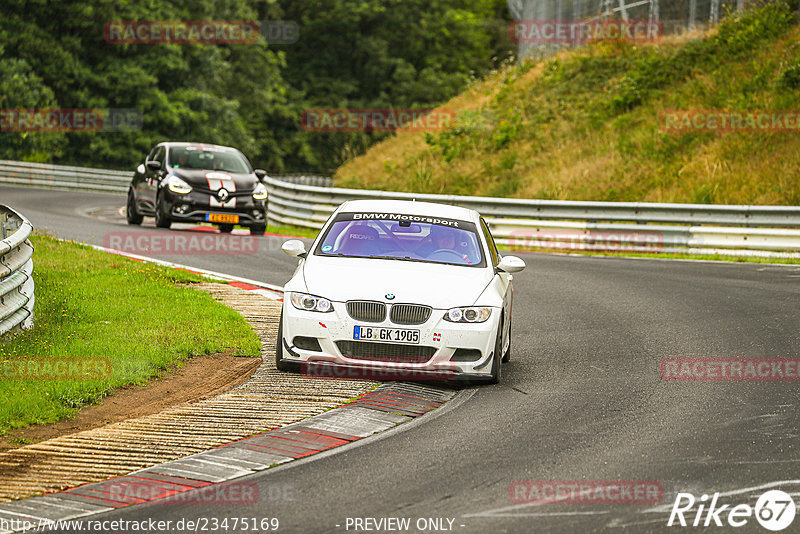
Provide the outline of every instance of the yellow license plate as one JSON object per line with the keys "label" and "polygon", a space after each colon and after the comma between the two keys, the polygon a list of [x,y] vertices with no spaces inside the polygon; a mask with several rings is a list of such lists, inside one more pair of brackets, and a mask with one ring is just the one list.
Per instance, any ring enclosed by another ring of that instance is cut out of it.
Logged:
{"label": "yellow license plate", "polygon": [[237,224],[239,221],[239,216],[231,214],[208,214],[208,222],[220,223]]}

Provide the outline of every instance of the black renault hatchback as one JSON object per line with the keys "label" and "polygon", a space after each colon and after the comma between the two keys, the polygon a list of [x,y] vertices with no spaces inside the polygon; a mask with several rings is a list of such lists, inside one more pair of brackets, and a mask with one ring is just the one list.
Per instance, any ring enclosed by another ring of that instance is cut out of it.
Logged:
{"label": "black renault hatchback", "polygon": [[168,229],[173,222],[207,222],[217,225],[222,232],[230,232],[236,224],[250,228],[250,234],[262,235],[266,229],[266,206],[267,190],[261,180],[267,176],[265,171],[253,168],[244,155],[234,148],[214,145],[182,142],[167,142],[156,145],[137,168],[128,192],[126,210],[128,224],[140,225],[145,215],[155,217],[156,226]]}

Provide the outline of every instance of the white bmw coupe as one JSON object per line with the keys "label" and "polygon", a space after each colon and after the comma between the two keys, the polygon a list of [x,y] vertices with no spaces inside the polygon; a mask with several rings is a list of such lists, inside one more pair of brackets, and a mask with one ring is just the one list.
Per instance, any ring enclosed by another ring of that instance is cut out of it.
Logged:
{"label": "white bmw coupe", "polygon": [[511,275],[524,269],[526,263],[514,256],[500,256],[488,226],[478,212],[466,208],[422,202],[385,200],[361,200],[344,202],[327,221],[308,251],[299,239],[285,242],[282,251],[301,260],[291,280],[286,285],[276,350],[276,366],[283,371],[300,371],[319,376],[399,379],[408,380],[456,380],[497,382],[501,375],[501,363],[510,359],[513,289]]}

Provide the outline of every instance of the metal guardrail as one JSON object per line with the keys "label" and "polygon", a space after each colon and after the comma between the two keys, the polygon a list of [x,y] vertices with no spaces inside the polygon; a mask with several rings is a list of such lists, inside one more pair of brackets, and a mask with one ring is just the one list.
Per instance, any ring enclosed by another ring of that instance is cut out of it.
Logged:
{"label": "metal guardrail", "polygon": [[319,229],[335,209],[344,201],[354,199],[391,199],[425,201],[457,205],[477,210],[485,217],[499,243],[511,247],[595,250],[665,251],[703,248],[772,251],[800,251],[800,207],[589,202],[533,200],[404,193],[305,186],[268,178],[266,182],[269,190],[268,222]]}
{"label": "metal guardrail", "polygon": [[[269,191],[268,221],[277,224],[319,229],[335,209],[347,199],[401,199],[453,204],[478,210],[486,219],[500,244],[515,247],[553,248],[560,249],[654,251],[716,249],[751,251],[800,251],[800,207],[556,201],[403,193],[324,187],[330,183],[330,178],[306,175],[271,176],[265,180]],[[28,185],[69,189],[125,193],[133,172],[114,171],[0,160],[0,184]]]}
{"label": "metal guardrail", "polygon": [[35,287],[33,277],[33,247],[28,239],[33,229],[32,225],[25,217],[8,207],[0,205],[0,275],[0,335],[18,328],[27,329],[33,327],[33,313],[35,300],[34,291]]}
{"label": "metal guardrail", "polygon": [[332,187],[332,177],[306,174],[290,174],[288,175],[270,175],[282,181],[295,184],[322,187]]}
{"label": "metal guardrail", "polygon": [[[0,160],[0,184],[19,185],[26,185],[62,189],[126,193],[133,175],[133,171],[118,171],[101,169]],[[326,187],[331,185],[331,177],[306,174],[291,174],[289,175],[276,175],[279,179],[290,183]]]}
{"label": "metal guardrail", "polygon": [[131,172],[45,164],[0,160],[0,184],[19,185],[25,185],[63,189],[71,189],[125,193],[133,175]]}

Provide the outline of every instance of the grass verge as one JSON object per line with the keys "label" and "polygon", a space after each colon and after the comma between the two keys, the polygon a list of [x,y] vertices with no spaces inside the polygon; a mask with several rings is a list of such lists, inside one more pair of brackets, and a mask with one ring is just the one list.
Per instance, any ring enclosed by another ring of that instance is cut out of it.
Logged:
{"label": "grass verge", "polygon": [[298,237],[312,239],[316,238],[319,233],[319,230],[312,229],[303,227],[299,227],[287,225],[269,225],[266,232],[289,237]]}
{"label": "grass verge", "polygon": [[[206,280],[186,272],[106,254],[78,244],[62,242],[46,236],[36,235],[31,240],[36,250],[34,276],[36,283],[35,328],[30,331],[5,336],[0,343],[0,435],[32,424],[49,423],[73,415],[82,406],[95,403],[115,388],[133,384],[143,384],[173,368],[192,356],[224,352],[244,356],[259,356],[261,341],[238,313],[217,302],[209,295],[191,288],[191,284]],[[86,380],[59,380],[55,379],[21,380],[8,376],[7,371],[32,362],[41,364],[59,358],[108,359],[111,367],[107,377],[89,373]]]}

